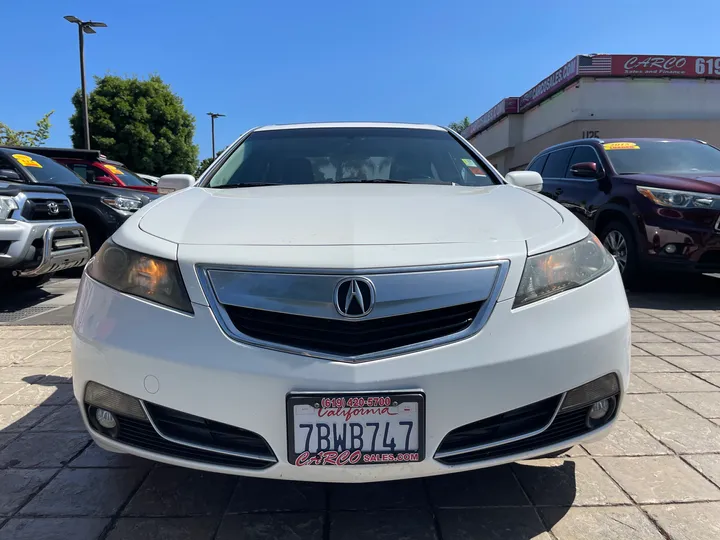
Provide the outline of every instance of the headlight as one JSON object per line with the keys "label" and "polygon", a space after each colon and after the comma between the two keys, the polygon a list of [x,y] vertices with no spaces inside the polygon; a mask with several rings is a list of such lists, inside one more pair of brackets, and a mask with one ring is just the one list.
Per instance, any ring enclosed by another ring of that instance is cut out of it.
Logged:
{"label": "headlight", "polygon": [[655,203],[662,206],[680,208],[712,208],[715,206],[720,208],[720,196],[707,194],[665,189],[637,186],[637,191],[641,194]]}
{"label": "headlight", "polygon": [[18,209],[17,203],[15,199],[11,197],[0,196],[0,219],[6,219],[10,216],[13,211]]}
{"label": "headlight", "polygon": [[188,295],[183,282],[177,262],[150,256],[124,248],[108,240],[103,245],[95,256],[87,271],[89,276],[103,284],[122,292],[139,297],[189,313],[193,312]]}
{"label": "headlight", "polygon": [[119,196],[117,197],[108,197],[102,198],[102,202],[108,206],[118,210],[129,212],[133,212],[137,210],[142,207],[142,202],[136,199]]}
{"label": "headlight", "polygon": [[513,307],[519,307],[583,285],[610,271],[615,261],[593,233],[580,242],[546,253],[529,257],[526,262],[520,284]]}

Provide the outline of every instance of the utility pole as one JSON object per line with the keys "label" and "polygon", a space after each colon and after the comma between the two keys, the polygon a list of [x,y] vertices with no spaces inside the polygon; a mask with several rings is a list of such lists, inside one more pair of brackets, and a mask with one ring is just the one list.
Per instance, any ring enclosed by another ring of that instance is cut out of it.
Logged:
{"label": "utility pole", "polygon": [[81,85],[83,116],[84,140],[86,150],[90,148],[90,140],[89,121],[87,99],[85,71],[84,58],[84,34],[96,34],[94,28],[103,27],[107,27],[107,24],[102,22],[83,21],[73,16],[67,16],[63,17],[70,23],[77,24],[78,28],[80,63]]}
{"label": "utility pole", "polygon": [[215,119],[220,117],[224,117],[224,114],[208,112],[207,114],[211,117],[212,144],[212,159],[214,160],[216,155],[215,150]]}

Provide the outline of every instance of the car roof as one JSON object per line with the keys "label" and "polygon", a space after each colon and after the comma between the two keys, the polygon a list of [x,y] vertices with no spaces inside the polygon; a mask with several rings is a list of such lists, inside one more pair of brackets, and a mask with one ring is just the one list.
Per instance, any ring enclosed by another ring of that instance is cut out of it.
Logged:
{"label": "car roof", "polygon": [[437,131],[448,131],[444,128],[436,125],[426,124],[402,123],[366,122],[329,122],[325,123],[308,123],[286,124],[269,125],[257,128],[253,131],[267,131],[314,128],[392,128],[415,129],[421,129]]}
{"label": "car roof", "polygon": [[665,142],[671,142],[690,141],[697,142],[701,144],[706,144],[705,142],[698,139],[678,138],[659,138],[628,137],[624,138],[591,138],[579,139],[563,142],[546,148],[540,152],[535,157],[545,154],[549,152],[559,150],[571,146],[584,145],[594,145],[598,146],[610,142],[633,142],[640,143],[644,141]]}

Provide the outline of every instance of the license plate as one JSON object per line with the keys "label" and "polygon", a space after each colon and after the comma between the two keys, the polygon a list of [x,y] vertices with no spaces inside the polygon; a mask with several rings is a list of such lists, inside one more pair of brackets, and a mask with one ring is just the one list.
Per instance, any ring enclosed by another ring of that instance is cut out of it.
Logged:
{"label": "license plate", "polygon": [[424,395],[420,393],[378,393],[374,394],[345,394],[291,395],[287,398],[289,461],[297,466],[318,465],[339,465],[396,464],[422,461],[424,457],[425,427]]}

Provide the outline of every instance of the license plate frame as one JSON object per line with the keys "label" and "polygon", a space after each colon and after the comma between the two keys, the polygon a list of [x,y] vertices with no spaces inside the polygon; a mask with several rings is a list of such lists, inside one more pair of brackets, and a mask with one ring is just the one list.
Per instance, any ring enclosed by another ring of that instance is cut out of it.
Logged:
{"label": "license plate frame", "polygon": [[[376,465],[393,465],[423,462],[425,458],[426,442],[426,397],[424,392],[416,390],[406,391],[350,392],[330,392],[290,393],[286,394],[286,421],[288,462],[295,466],[300,466],[297,461],[302,454],[295,452],[294,411],[294,405],[320,405],[323,399],[356,398],[374,398],[389,397],[395,402],[412,402],[418,405],[417,417],[418,427],[418,450],[407,452],[369,452],[361,451],[361,457],[357,463],[342,463],[343,466]],[[301,466],[338,466],[337,459],[315,463],[304,462]],[[399,454],[418,454],[418,459],[410,461],[397,461]],[[387,456],[393,457],[378,460],[366,461],[365,456],[369,454]],[[319,451],[317,455],[323,451]]]}

